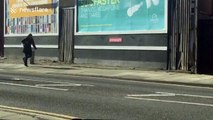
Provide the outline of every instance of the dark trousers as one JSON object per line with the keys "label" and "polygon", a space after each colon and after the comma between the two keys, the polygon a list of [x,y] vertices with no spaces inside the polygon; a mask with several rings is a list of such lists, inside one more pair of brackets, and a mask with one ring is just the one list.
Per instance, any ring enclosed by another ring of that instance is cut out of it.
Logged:
{"label": "dark trousers", "polygon": [[25,57],[23,59],[25,67],[26,66],[28,66],[28,62],[27,64],[28,58],[32,57],[32,52],[28,52],[24,53],[25,55]]}

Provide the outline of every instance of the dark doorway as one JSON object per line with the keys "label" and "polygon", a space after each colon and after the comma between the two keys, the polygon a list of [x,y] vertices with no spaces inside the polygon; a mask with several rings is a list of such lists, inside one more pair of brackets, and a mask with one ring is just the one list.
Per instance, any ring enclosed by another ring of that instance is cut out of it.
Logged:
{"label": "dark doorway", "polygon": [[198,73],[207,74],[213,74],[213,1],[211,0],[198,0],[199,5],[198,6],[199,15],[198,24],[198,52],[197,63]]}
{"label": "dark doorway", "polygon": [[198,27],[198,73],[211,74],[213,74],[213,20],[209,19],[211,20],[199,20]]}

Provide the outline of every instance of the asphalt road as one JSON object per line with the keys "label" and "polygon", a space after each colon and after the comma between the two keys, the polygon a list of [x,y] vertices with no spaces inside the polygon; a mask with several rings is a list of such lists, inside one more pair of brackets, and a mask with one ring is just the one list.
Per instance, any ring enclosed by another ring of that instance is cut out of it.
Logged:
{"label": "asphalt road", "polygon": [[0,74],[0,105],[30,109],[68,115],[88,119],[105,119],[128,120],[213,120],[213,88],[177,85],[154,83],[150,83],[135,81],[104,78],[84,77],[71,76],[67,77],[59,76],[55,77],[47,76],[37,76],[12,75]]}

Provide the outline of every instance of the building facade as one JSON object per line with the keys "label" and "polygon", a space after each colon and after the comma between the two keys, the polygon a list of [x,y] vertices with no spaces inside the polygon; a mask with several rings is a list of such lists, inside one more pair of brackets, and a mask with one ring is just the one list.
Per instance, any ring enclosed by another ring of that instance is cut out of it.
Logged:
{"label": "building facade", "polygon": [[[206,38],[203,32],[198,31],[205,28],[202,26],[209,26],[205,33],[209,36],[213,27],[211,28],[213,4],[207,4],[211,1],[202,2],[202,0],[141,0],[143,1],[135,0],[108,0],[104,1],[98,0],[54,0],[48,3],[44,3],[40,0],[33,0],[40,4],[26,3],[25,8],[21,12],[25,12],[29,9],[39,12],[38,9],[45,10],[44,8],[48,8],[46,14],[39,15],[39,14],[30,15],[30,20],[37,17],[38,21],[43,21],[36,24],[41,24],[34,28],[32,23],[30,29],[25,25],[20,29],[15,26],[24,25],[22,23],[16,22],[21,18],[28,23],[29,14],[25,16],[18,16],[12,12],[10,7],[13,5],[18,8],[18,3],[8,2],[14,0],[2,0],[0,5],[4,5],[4,9],[0,9],[2,17],[3,15],[6,21],[1,20],[1,25],[4,26],[4,32],[1,28],[0,35],[0,50],[1,56],[5,56],[9,59],[19,59],[22,57],[20,41],[26,37],[28,31],[34,32],[34,38],[38,47],[36,54],[36,59],[51,59],[63,61],[70,63],[81,63],[101,65],[136,67],[148,69],[168,69],[190,71],[197,72],[202,69],[207,69],[204,65],[206,59],[204,53],[207,53],[203,44],[210,43],[210,39],[205,42],[200,40]],[[48,24],[55,24],[55,33],[49,30],[54,27]],[[48,17],[57,16],[58,16],[48,20]],[[7,25],[11,28],[8,31]],[[200,9],[196,9],[198,5]],[[10,8],[10,12],[6,11]],[[4,1],[7,1],[7,6]],[[25,34],[19,34],[23,32]],[[210,49],[210,45],[207,47]]]}

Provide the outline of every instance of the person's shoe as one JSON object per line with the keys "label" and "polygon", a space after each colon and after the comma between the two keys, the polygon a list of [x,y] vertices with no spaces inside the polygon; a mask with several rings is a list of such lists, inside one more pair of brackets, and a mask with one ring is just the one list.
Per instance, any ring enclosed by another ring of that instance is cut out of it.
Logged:
{"label": "person's shoe", "polygon": [[23,61],[25,66],[28,67],[27,62],[27,60],[24,56]]}

